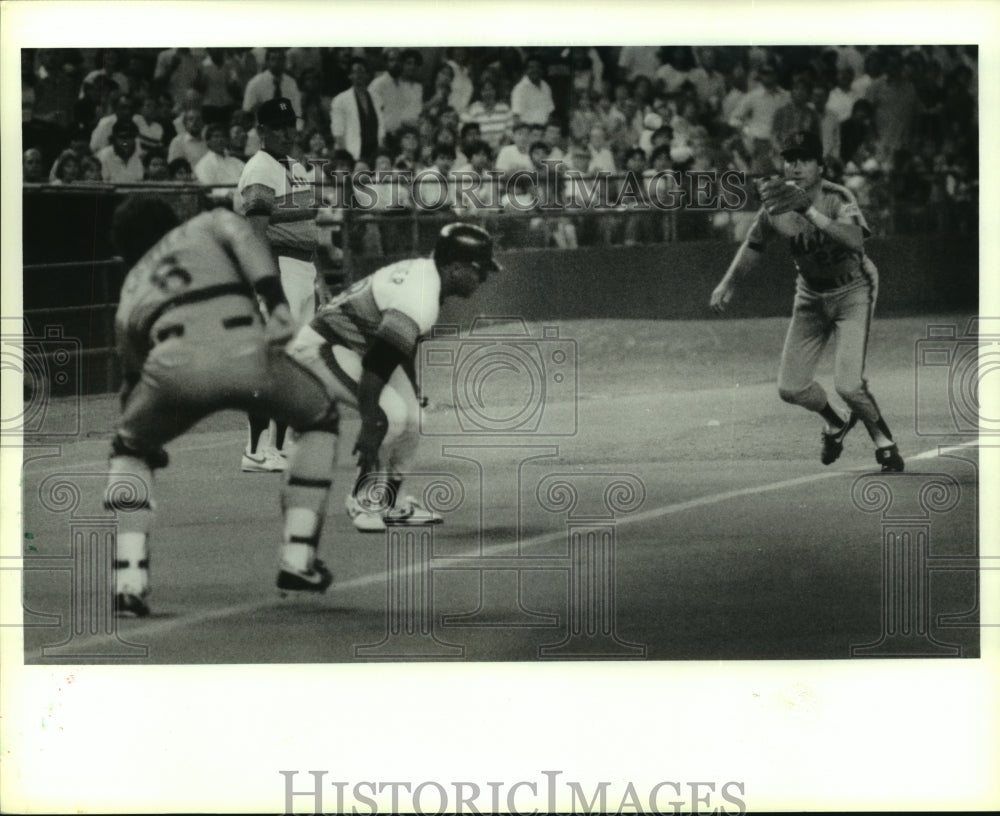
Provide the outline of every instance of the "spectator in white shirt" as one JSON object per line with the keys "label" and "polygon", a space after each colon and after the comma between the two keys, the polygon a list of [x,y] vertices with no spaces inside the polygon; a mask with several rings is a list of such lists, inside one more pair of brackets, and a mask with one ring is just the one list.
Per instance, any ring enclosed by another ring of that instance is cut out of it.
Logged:
{"label": "spectator in white shirt", "polygon": [[543,67],[541,61],[536,57],[530,57],[527,62],[524,75],[511,92],[511,106],[515,122],[523,122],[529,124],[545,124],[554,107],[551,89],[542,77]]}
{"label": "spectator in white shirt", "polygon": [[463,47],[450,48],[450,57],[447,61],[453,71],[453,77],[448,102],[449,106],[453,108],[461,115],[468,107],[472,99],[473,91],[473,84],[468,57],[468,49]]}
{"label": "spectator in white shirt", "polygon": [[859,97],[852,87],[855,77],[855,71],[849,66],[845,66],[838,71],[837,78],[837,86],[832,89],[827,100],[826,109],[836,115],[839,122],[842,123],[851,117],[854,103]]}
{"label": "spectator in white shirt", "polygon": [[529,125],[522,122],[513,127],[513,143],[502,147],[496,157],[495,169],[508,176],[518,171],[531,171],[533,167],[529,151],[531,137]]}
{"label": "spectator in white shirt", "polygon": [[301,93],[296,80],[286,72],[286,54],[283,48],[269,48],[266,53],[265,70],[250,79],[246,86],[242,106],[244,111],[255,113],[258,107],[265,101],[276,98],[288,98],[297,117],[302,117]]}
{"label": "spectator in white shirt", "polygon": [[245,163],[237,158],[228,154],[226,147],[228,140],[228,129],[224,124],[217,122],[205,127],[205,139],[208,151],[194,166],[193,171],[198,183],[213,188],[209,195],[214,201],[231,203],[235,186],[239,182]]}
{"label": "spectator in white shirt", "polygon": [[193,168],[209,150],[202,135],[203,125],[202,115],[199,109],[193,108],[185,112],[183,118],[183,131],[172,139],[168,148],[168,163],[177,158],[185,158]]}
{"label": "spectator in white shirt", "polygon": [[118,184],[136,183],[143,181],[144,169],[137,152],[137,142],[138,130],[134,122],[129,119],[114,124],[112,131],[111,144],[103,148],[96,155],[101,164],[103,181]]}

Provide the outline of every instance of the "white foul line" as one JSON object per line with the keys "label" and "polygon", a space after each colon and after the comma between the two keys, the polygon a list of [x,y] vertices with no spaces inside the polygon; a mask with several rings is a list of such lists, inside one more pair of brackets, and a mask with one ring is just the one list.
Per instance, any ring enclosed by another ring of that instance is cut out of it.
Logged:
{"label": "white foul line", "polygon": [[[616,519],[617,527],[646,522],[692,509],[716,504],[730,499],[759,494],[795,487],[847,474],[864,472],[872,468],[858,466],[849,469],[825,471],[767,484],[726,491],[648,510]],[[158,635],[179,629],[229,617],[248,614],[287,603],[279,598],[207,610],[166,620],[154,621],[120,632],[121,636],[133,643],[142,638]],[[495,556],[518,547],[522,550],[543,544],[566,539],[566,531],[560,530],[522,540],[493,545],[471,552],[439,559],[436,567],[445,567],[449,564],[465,564],[469,558]],[[344,590],[385,582],[385,570],[334,583],[333,590]],[[909,457],[910,461],[933,459],[946,453],[976,446],[980,440],[976,439],[957,445],[941,446]],[[85,645],[92,637],[74,639],[74,644]],[[415,568],[414,572],[419,573],[423,568]]]}

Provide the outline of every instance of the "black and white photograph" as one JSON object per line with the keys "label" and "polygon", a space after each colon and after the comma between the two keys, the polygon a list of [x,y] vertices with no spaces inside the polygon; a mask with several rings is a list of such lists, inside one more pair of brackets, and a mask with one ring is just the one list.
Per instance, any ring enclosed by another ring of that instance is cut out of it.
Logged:
{"label": "black and white photograph", "polygon": [[702,812],[989,809],[999,806],[996,671],[1000,555],[989,487],[995,475],[1000,311],[993,291],[997,4],[777,3],[663,4],[375,3],[29,3],[3,5],[3,720],[5,812]]}

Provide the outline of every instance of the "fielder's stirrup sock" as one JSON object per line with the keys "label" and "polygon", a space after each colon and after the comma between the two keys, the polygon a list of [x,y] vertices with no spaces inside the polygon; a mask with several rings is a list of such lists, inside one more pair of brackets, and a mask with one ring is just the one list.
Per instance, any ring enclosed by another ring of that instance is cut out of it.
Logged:
{"label": "fielder's stirrup sock", "polygon": [[828,402],[819,412],[827,424],[827,428],[828,432],[836,432],[846,424],[846,418],[832,407]]}

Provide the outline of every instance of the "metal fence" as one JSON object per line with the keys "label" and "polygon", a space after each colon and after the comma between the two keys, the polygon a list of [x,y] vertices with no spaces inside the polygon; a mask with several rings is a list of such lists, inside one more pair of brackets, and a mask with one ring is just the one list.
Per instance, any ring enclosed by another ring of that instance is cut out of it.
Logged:
{"label": "metal fence", "polygon": [[[629,183],[626,173],[601,178],[610,186],[597,203],[574,201],[566,178],[559,177],[559,189],[522,190],[522,201],[503,200],[495,206],[425,208],[401,203],[398,207],[358,206],[365,187],[344,176],[327,183],[320,198],[337,205],[317,208],[321,237],[316,263],[333,292],[391,260],[430,252],[441,225],[459,218],[483,224],[495,235],[500,249],[525,252],[544,248],[573,250],[599,246],[702,240],[730,241],[743,239],[758,205],[751,180],[744,180],[739,194],[722,206],[708,184],[706,195],[716,197],[699,208],[693,194],[680,206],[667,209],[648,202],[650,177],[638,176],[631,195],[619,195]],[[67,185],[25,185],[23,196],[24,268],[24,318],[36,333],[44,326],[59,326],[64,336],[83,338],[79,354],[84,392],[104,392],[116,389],[121,375],[113,347],[115,307],[125,272],[110,243],[110,219],[116,205],[129,194],[166,197],[183,220],[214,206],[225,206],[229,189],[181,183],[149,183],[129,185],[84,183]],[[978,228],[978,187],[967,184],[959,201],[949,195],[947,178],[928,178],[928,188],[940,192],[924,201],[891,198],[892,179],[872,178],[845,180],[856,189],[874,234],[975,232]],[[441,179],[397,177],[405,184],[441,184]],[[578,183],[596,184],[598,177],[576,174]]]}

